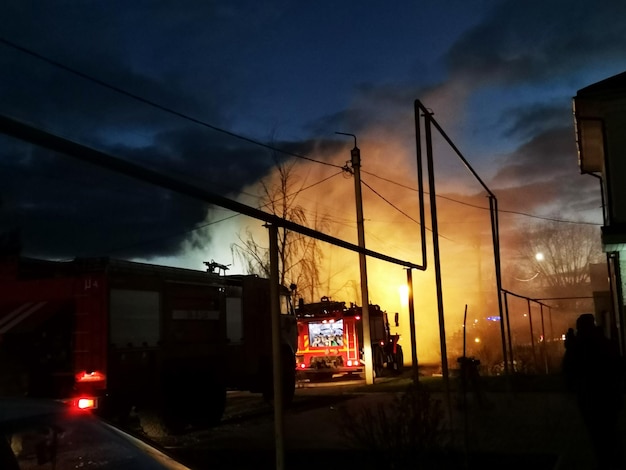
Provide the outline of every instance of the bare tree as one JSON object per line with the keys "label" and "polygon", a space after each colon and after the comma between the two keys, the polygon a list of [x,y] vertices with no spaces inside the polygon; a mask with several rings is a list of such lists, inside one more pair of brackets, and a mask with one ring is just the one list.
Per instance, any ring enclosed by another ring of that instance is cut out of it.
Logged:
{"label": "bare tree", "polygon": [[[278,238],[279,281],[283,285],[296,284],[298,291],[298,295],[308,302],[318,298],[319,278],[319,268],[323,255],[319,241],[288,230],[279,226]],[[300,184],[294,171],[295,162],[280,163],[275,158],[278,177],[277,182],[273,183],[268,179],[261,180],[261,208],[286,220],[306,226],[309,222],[305,209],[295,201],[305,188]],[[258,243],[250,230],[246,230],[245,236],[239,235],[239,243],[231,244],[231,249],[235,255],[245,263],[248,273],[269,277],[269,248]],[[314,213],[312,229],[323,231],[328,225],[326,218]]]}
{"label": "bare tree", "polygon": [[245,264],[245,271],[249,274],[255,274],[261,277],[270,278],[269,261],[269,249],[258,244],[255,239],[250,229],[245,229],[245,237],[238,233],[239,243],[235,243],[231,244],[231,251],[236,256]]}
{"label": "bare tree", "polygon": [[590,280],[590,264],[599,263],[606,261],[601,248],[599,228],[595,226],[584,224],[565,224],[554,221],[543,221],[528,226],[520,232],[521,237],[518,241],[518,258],[513,269],[515,273],[514,280],[525,282],[537,279],[536,285],[548,290],[553,295],[570,295],[588,287]]}

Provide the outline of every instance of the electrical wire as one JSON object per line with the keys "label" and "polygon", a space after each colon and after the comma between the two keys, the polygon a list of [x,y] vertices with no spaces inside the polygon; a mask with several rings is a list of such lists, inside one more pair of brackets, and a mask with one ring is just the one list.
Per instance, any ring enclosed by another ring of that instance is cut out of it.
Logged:
{"label": "electrical wire", "polygon": [[[213,125],[147,99],[97,78],[82,72],[4,38],[0,37],[0,43],[45,62],[55,67],[145,104],[165,112],[213,130],[247,142],[282,154],[320,164],[342,169],[342,173],[346,170],[346,166],[341,166],[318,160],[299,154],[287,151]],[[502,213],[509,213],[538,219],[564,223],[595,225],[602,225],[589,222],[581,222],[538,216],[517,211],[498,209]],[[375,194],[396,210],[415,223],[421,223],[396,206],[365,182],[360,181]],[[490,210],[489,208],[476,205],[441,195],[435,195],[439,198],[483,210]],[[416,189],[369,172],[362,172],[412,191],[417,191]],[[227,220],[238,215],[237,214],[221,220],[201,225],[188,231],[188,233],[222,221]],[[307,189],[330,179],[334,175],[306,188]],[[153,243],[158,240],[148,242]],[[446,239],[447,237],[439,235]]]}
{"label": "electrical wire", "polygon": [[283,154],[305,160],[321,164],[338,168],[342,168],[341,166],[311,158],[303,155],[290,152],[284,150],[218,127],[165,106],[159,104],[92,76],[70,67],[34,51],[10,41],[5,38],[0,37],[0,43],[36,58],[58,68],[89,81],[145,104],[165,112],[176,116],[213,130],[230,136],[268,149]]}
{"label": "electrical wire", "polygon": [[[384,201],[396,210],[414,222],[419,225],[421,223],[403,211],[388,200],[375,190],[372,187],[362,180],[361,179],[361,183],[367,187],[375,194]],[[445,239],[449,241],[454,241],[449,238],[443,235],[439,234],[440,237]],[[425,227],[428,231],[432,232],[432,229]]]}
{"label": "electrical wire", "polygon": [[[601,226],[601,223],[588,222],[580,221],[576,221],[539,216],[518,211],[506,210],[498,208],[498,212],[524,216],[537,219],[562,223],[585,225]],[[488,211],[490,208],[473,204],[442,195],[436,195],[437,198],[443,199],[470,207]],[[417,192],[417,189],[392,180],[373,173],[362,170],[360,171],[369,175],[412,191]],[[425,194],[429,194],[427,191]]]}
{"label": "electrical wire", "polygon": [[[232,215],[221,218],[221,219],[203,223],[185,231],[181,231],[143,242],[139,242],[114,249],[109,251],[118,252],[144,245],[145,244],[152,244],[167,239],[182,235],[189,234],[207,227],[218,224],[242,215],[240,212]],[[341,171],[310,185],[300,189],[299,191],[305,191],[330,179],[341,174]],[[259,208],[266,208],[270,203],[268,202]],[[291,196],[289,194],[283,198],[277,200],[283,200]]]}

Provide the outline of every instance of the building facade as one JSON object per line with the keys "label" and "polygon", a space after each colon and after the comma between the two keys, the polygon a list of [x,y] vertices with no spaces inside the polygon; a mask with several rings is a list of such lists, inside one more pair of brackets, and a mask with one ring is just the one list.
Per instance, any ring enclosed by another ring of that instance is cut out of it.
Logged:
{"label": "building facade", "polygon": [[578,156],[578,163],[581,173],[598,178],[602,194],[603,224],[601,232],[603,250],[607,254],[608,276],[610,288],[610,303],[603,303],[602,311],[596,311],[596,318],[602,312],[601,320],[609,323],[604,327],[619,343],[622,354],[625,346],[624,309],[624,299],[626,272],[626,71],[578,90],[573,100],[574,118]]}

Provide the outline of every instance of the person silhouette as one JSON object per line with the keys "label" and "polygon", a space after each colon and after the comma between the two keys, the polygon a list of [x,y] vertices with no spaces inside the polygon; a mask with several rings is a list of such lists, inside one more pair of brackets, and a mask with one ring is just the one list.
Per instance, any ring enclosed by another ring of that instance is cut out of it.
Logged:
{"label": "person silhouette", "polygon": [[624,366],[619,352],[596,324],[594,314],[587,313],[579,316],[576,322],[576,333],[568,332],[565,352],[562,365],[567,388],[574,393],[582,420],[590,438],[592,447],[599,469],[606,470],[626,469],[624,459],[620,429],[620,416],[623,404]]}

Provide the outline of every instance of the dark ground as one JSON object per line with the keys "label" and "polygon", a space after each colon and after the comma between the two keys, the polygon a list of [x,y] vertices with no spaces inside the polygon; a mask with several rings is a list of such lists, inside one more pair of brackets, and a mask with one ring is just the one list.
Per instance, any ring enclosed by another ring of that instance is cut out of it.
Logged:
{"label": "dark ground", "polygon": [[[474,393],[462,394],[456,379],[450,379],[447,391],[442,378],[420,377],[420,383],[432,390],[432,398],[441,402],[450,439],[446,448],[428,455],[412,456],[409,464],[400,462],[396,451],[372,449],[346,438],[342,431],[342,410],[377,409],[378,403],[388,407],[392,400],[412,382],[409,373],[399,377],[380,379],[372,385],[344,382],[340,385],[298,388],[296,396],[296,405],[300,399],[307,406],[297,406],[285,411],[281,435],[277,429],[271,412],[241,421],[228,419],[215,429],[188,435],[185,442],[173,440],[160,443],[195,470],[212,469],[275,469],[277,455],[282,459],[285,469],[322,469],[327,470],[351,468],[383,470],[388,468],[488,470],[492,469],[575,470],[591,470],[595,468],[588,440],[577,412],[573,398],[563,390],[560,377],[514,377],[507,381],[502,377],[482,379],[485,402],[480,406]],[[276,442],[282,442],[282,452],[277,450]],[[621,441],[626,445],[626,431]],[[626,430],[622,415],[622,431]]]}

